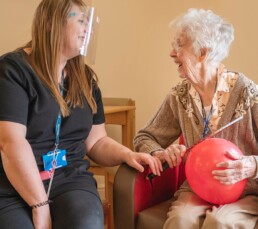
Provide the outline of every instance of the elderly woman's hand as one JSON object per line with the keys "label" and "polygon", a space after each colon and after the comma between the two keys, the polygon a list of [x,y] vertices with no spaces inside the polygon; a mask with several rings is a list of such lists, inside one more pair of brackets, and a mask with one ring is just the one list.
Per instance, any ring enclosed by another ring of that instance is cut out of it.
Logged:
{"label": "elderly woman's hand", "polygon": [[216,165],[217,168],[225,168],[222,170],[215,170],[211,173],[213,174],[215,179],[216,179],[221,182],[220,183],[228,185],[231,185],[236,183],[247,178],[254,177],[256,173],[256,161],[253,156],[243,156],[238,154],[234,152],[228,152],[227,150],[226,155],[233,160],[230,160],[225,162],[221,162]]}
{"label": "elderly woman's hand", "polygon": [[172,144],[163,151],[157,151],[153,153],[153,157],[159,158],[158,159],[162,162],[167,162],[170,168],[172,168],[178,166],[182,161],[182,159],[185,153],[186,149],[187,148],[183,145],[176,144]]}

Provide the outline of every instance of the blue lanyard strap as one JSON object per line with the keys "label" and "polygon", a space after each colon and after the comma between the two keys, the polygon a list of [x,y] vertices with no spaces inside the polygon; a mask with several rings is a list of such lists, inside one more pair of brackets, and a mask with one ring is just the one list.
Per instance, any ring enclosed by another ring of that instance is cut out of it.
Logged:
{"label": "blue lanyard strap", "polygon": [[[203,135],[202,133],[202,138],[204,138],[208,135],[209,131],[209,125],[210,121],[213,111],[213,104],[212,104],[207,118],[206,116],[206,112],[204,107],[203,104],[201,97],[200,96],[202,106],[203,122],[204,126]],[[215,85],[214,93],[216,93],[217,83],[217,79]]]}
{"label": "blue lanyard strap", "polygon": [[[53,159],[52,164],[51,178],[50,179],[48,188],[47,193],[48,198],[50,195],[50,191],[51,189],[54,176],[54,174],[56,167],[57,163],[58,149],[60,134],[61,123],[62,119],[61,111],[59,108],[59,110],[56,122],[55,129],[55,147]],[[61,81],[60,90],[61,95],[63,98],[64,88],[64,71],[62,71]]]}
{"label": "blue lanyard strap", "polygon": [[[61,121],[62,121],[61,111],[59,110],[58,116],[56,121],[55,130],[55,144],[56,148],[58,148],[60,136]],[[61,96],[63,96],[64,90],[64,71],[62,71],[62,75],[61,80],[60,90]]]}
{"label": "blue lanyard strap", "polygon": [[206,117],[206,113],[205,109],[203,105],[203,104],[202,102],[202,106],[203,120],[204,128],[202,136],[203,139],[208,133],[209,131],[209,124],[212,114],[213,110],[213,106],[212,104],[209,112],[208,117]]}

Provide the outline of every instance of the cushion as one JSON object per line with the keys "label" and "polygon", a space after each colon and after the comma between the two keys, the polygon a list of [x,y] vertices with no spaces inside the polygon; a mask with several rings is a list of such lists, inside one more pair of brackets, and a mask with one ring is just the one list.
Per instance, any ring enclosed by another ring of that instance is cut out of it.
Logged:
{"label": "cushion", "polygon": [[172,200],[171,199],[166,201],[165,201],[146,209],[142,211],[138,214],[137,226],[135,227],[138,229],[162,229],[163,226],[167,217],[167,213],[171,204]]}

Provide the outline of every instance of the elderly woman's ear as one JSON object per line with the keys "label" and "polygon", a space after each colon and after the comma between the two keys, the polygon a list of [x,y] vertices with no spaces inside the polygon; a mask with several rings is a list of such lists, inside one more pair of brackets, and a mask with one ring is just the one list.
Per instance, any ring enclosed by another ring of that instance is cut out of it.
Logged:
{"label": "elderly woman's ear", "polygon": [[205,61],[209,53],[209,49],[207,48],[201,48],[200,51],[200,58],[199,56],[200,61]]}

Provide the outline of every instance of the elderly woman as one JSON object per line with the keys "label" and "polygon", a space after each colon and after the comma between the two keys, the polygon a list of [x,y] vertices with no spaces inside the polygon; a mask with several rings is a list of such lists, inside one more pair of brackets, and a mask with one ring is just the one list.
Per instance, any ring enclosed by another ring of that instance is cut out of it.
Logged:
{"label": "elderly woman", "polygon": [[[243,153],[242,158],[227,151],[227,156],[233,160],[229,162],[219,162],[217,166],[225,169],[212,171],[213,177],[225,185],[233,184],[247,178],[248,182],[240,199],[233,203],[217,206],[203,200],[192,191],[186,180],[175,195],[176,199],[169,210],[167,220],[164,225],[164,229],[179,228],[208,228],[254,228],[258,217],[258,185],[256,179],[258,175],[257,171],[258,155],[258,91],[256,85],[242,74],[237,72],[228,71],[221,62],[228,54],[229,48],[234,38],[232,26],[210,10],[196,9],[190,9],[185,14],[173,21],[171,25],[175,30],[175,38],[172,44],[171,56],[177,66],[177,70],[182,80],[177,86],[173,87],[152,119],[144,128],[139,131],[134,140],[136,150],[149,153],[162,162],[166,162],[172,167],[179,165],[183,160],[186,148],[194,144],[209,134],[243,115],[243,118],[215,136],[230,141],[237,145]],[[186,147],[173,142],[181,135],[184,137]],[[207,151],[207,158],[210,152]]]}

